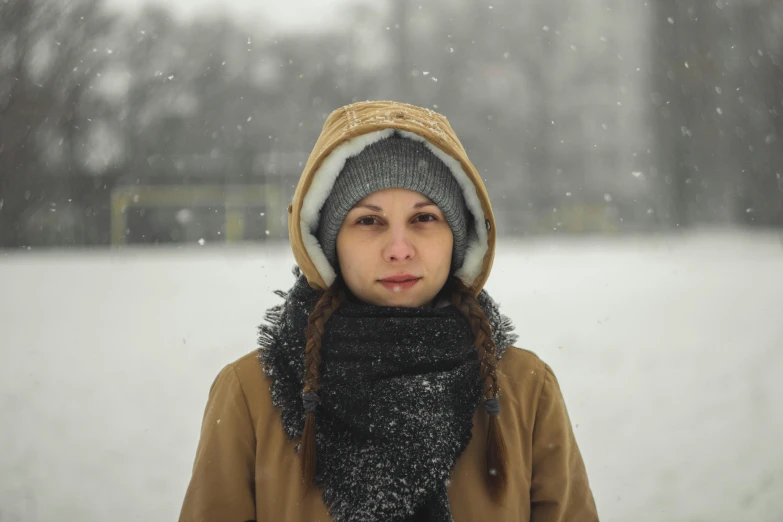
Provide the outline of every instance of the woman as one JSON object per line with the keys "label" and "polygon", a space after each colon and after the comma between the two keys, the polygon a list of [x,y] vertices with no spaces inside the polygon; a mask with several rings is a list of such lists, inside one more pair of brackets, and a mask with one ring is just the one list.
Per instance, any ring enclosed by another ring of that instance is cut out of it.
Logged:
{"label": "woman", "polygon": [[511,346],[515,339],[510,322],[482,288],[489,275],[495,247],[494,219],[485,187],[446,119],[430,110],[393,102],[362,102],[342,108],[329,115],[297,187],[289,213],[290,239],[297,263],[295,283],[282,304],[267,312],[268,324],[261,327],[261,348],[222,369],[211,388],[192,477],[181,513],[181,522],[310,521],[594,521],[598,518],[586,474],[555,375],[535,354]]}

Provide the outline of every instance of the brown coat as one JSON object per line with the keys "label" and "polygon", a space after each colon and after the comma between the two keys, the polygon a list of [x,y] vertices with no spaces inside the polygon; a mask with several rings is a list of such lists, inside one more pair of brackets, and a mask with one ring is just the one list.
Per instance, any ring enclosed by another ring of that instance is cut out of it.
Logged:
{"label": "brown coat", "polygon": [[[497,522],[591,522],[599,520],[583,463],[557,381],[550,368],[531,352],[508,346],[497,368],[502,412],[499,418],[509,457],[507,494],[502,506],[490,500],[484,480],[484,462],[488,417],[480,408],[474,417],[472,439],[452,470],[448,493],[454,522],[492,521]],[[327,522],[331,520],[318,490],[304,487],[294,441],[287,440],[279,414],[271,401],[269,381],[264,376],[256,351],[223,368],[211,387],[191,480],[182,507],[180,522]],[[344,107],[330,115],[311,155],[294,196],[289,223],[290,239],[297,262],[313,287],[324,288],[324,282],[303,245],[299,216],[303,200],[315,171],[332,149],[351,137],[390,127],[418,133],[458,161],[476,188],[489,230],[488,245],[481,270],[472,287],[477,294],[488,278],[494,254],[495,224],[485,187],[445,118],[425,109],[392,102],[370,102]]]}

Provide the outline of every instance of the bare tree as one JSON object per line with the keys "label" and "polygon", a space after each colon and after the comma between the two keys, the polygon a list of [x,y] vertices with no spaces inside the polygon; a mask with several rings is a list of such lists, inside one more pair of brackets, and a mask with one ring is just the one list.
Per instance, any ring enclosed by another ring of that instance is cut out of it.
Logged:
{"label": "bare tree", "polygon": [[25,212],[36,205],[53,190],[68,190],[67,184],[53,182],[58,178],[47,179],[47,166],[41,157],[48,136],[62,139],[64,150],[59,168],[67,171],[79,168],[74,158],[81,127],[80,101],[91,77],[98,72],[107,59],[106,54],[97,52],[97,46],[110,27],[111,21],[100,9],[100,0],[82,0],[63,5],[59,3],[30,0],[8,0],[0,5],[0,54],[7,58],[0,66],[0,195],[3,202],[0,208],[0,245],[12,245],[20,243],[20,220]]}

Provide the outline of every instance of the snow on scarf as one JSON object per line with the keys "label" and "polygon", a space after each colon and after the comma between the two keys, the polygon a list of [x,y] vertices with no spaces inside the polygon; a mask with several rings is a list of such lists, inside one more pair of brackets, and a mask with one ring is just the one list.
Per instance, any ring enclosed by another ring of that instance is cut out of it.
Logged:
{"label": "snow on scarf", "polygon": [[[322,360],[319,394],[321,401],[316,410],[317,444],[316,482],[332,518],[337,522],[404,521],[420,510],[428,511],[430,521],[452,522],[446,489],[451,470],[470,441],[473,417],[482,398],[478,359],[469,323],[453,305],[435,308],[383,307],[345,300],[326,324],[321,350]],[[259,356],[264,364],[264,373],[271,381],[272,401],[281,412],[283,426],[291,441],[301,438],[305,416],[302,398],[306,328],[308,317],[323,292],[313,289],[295,267],[296,283],[288,293],[276,291],[286,301],[268,311],[261,327]],[[510,320],[501,315],[495,302],[483,290],[477,298],[489,321],[500,359],[505,348],[516,340]]]}

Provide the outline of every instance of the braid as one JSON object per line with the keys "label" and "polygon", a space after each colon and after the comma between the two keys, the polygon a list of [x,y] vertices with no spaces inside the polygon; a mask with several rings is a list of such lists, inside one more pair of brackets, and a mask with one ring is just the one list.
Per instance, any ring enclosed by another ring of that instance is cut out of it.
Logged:
{"label": "braid", "polygon": [[313,483],[316,467],[315,414],[314,410],[318,400],[317,393],[319,387],[321,358],[321,345],[324,329],[326,323],[345,298],[345,292],[343,282],[338,278],[332,286],[323,294],[310,314],[305,332],[306,338],[304,369],[304,378],[303,399],[305,403],[306,419],[301,441],[301,466],[304,480],[306,485]]}
{"label": "braid", "polygon": [[[480,364],[480,375],[485,401],[497,402],[498,396],[497,367],[497,348],[493,340],[491,327],[488,320],[477,299],[472,292],[462,281],[452,276],[449,282],[451,294],[450,298],[452,303],[467,319],[475,339],[475,344]],[[486,461],[486,482],[492,496],[496,500],[500,500],[505,492],[507,481],[507,452],[500,425],[497,411],[490,412],[488,405],[489,421],[487,438]]]}

